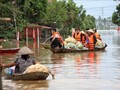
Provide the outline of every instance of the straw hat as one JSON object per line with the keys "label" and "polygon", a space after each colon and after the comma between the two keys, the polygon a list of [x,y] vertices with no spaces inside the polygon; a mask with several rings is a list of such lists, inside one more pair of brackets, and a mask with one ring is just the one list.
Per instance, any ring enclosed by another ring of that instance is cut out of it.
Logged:
{"label": "straw hat", "polygon": [[89,30],[87,31],[93,33],[95,32],[91,29]]}
{"label": "straw hat", "polygon": [[83,34],[85,34],[85,32],[83,31],[80,32]]}
{"label": "straw hat", "polygon": [[24,55],[29,54],[33,54],[34,52],[27,47],[25,45],[24,47],[20,47],[22,48],[18,51],[17,55]]}

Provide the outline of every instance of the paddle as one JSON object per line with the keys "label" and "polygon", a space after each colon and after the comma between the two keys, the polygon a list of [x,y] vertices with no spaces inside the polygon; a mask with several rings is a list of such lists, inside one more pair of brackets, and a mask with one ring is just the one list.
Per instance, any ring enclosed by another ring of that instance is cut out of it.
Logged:
{"label": "paddle", "polygon": [[49,70],[50,75],[51,73],[52,79],[55,79],[55,74],[54,74],[50,71]]}
{"label": "paddle", "polygon": [[44,44],[52,37],[49,37],[49,38],[45,40],[46,41],[42,43]]}

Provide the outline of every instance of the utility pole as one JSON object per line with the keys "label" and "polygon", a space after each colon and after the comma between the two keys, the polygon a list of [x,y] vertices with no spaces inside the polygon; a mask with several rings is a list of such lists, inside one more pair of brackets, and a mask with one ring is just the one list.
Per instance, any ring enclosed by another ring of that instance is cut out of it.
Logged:
{"label": "utility pole", "polygon": [[[102,11],[102,20],[104,20],[104,7],[101,7]],[[105,29],[105,24],[104,26],[103,24],[103,29]],[[102,23],[104,24],[104,22]]]}
{"label": "utility pole", "polygon": [[100,8],[102,9],[102,18],[104,18],[104,7]]}
{"label": "utility pole", "polygon": [[13,0],[12,5],[13,3],[13,9],[14,7],[13,11],[13,15],[15,28],[16,34],[16,45],[18,49],[19,47],[19,33],[17,29],[16,14],[16,9],[15,11],[16,5],[16,0]]}

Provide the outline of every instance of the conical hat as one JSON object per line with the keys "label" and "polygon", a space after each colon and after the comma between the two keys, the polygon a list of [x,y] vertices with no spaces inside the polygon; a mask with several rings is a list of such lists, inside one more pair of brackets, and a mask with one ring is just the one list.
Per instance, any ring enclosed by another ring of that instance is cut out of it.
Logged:
{"label": "conical hat", "polygon": [[17,55],[24,55],[29,54],[33,54],[34,52],[27,47],[25,45],[24,47],[20,47],[22,48],[18,51]]}
{"label": "conical hat", "polygon": [[83,34],[85,34],[85,32],[83,31],[80,32]]}
{"label": "conical hat", "polygon": [[87,31],[93,33],[95,32],[91,29],[89,30]]}

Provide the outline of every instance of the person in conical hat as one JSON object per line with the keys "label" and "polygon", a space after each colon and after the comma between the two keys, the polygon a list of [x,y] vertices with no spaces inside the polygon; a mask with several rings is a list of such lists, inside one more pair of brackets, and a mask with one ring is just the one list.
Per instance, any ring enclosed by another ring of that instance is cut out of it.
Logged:
{"label": "person in conical hat", "polygon": [[97,41],[95,34],[94,36],[94,31],[91,29],[90,29],[86,32],[88,33],[87,38],[87,42],[85,46],[90,50],[94,50],[95,49],[95,45]]}
{"label": "person in conical hat", "polygon": [[81,43],[84,45],[86,42],[86,33],[83,31],[81,31]]}
{"label": "person in conical hat", "polygon": [[80,32],[83,34],[85,34],[85,32],[83,31]]}
{"label": "person in conical hat", "polygon": [[88,32],[93,33],[95,32],[91,29],[89,29]]}
{"label": "person in conical hat", "polygon": [[35,58],[31,56],[30,55],[34,53],[33,51],[28,48],[29,47],[23,46],[25,47],[21,47],[17,54],[19,56],[15,59],[16,60],[11,63],[5,64],[0,63],[0,67],[2,67],[6,68],[6,72],[8,69],[8,72],[5,74],[9,74],[9,69],[9,68],[13,67],[15,68],[11,71],[14,71],[14,73],[23,73],[26,69],[28,67],[31,65],[33,65],[37,62],[35,62]]}
{"label": "person in conical hat", "polygon": [[17,55],[22,55],[33,54],[34,52],[27,47],[25,45],[24,47],[20,47],[22,48],[18,51]]}

